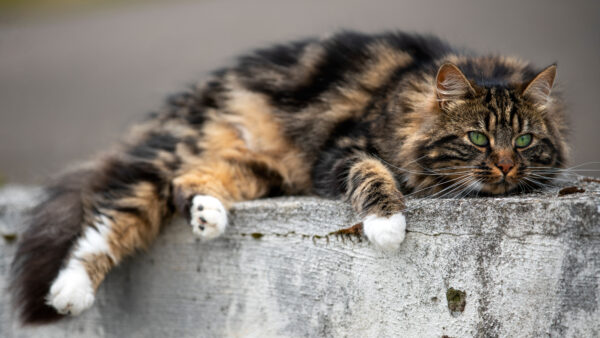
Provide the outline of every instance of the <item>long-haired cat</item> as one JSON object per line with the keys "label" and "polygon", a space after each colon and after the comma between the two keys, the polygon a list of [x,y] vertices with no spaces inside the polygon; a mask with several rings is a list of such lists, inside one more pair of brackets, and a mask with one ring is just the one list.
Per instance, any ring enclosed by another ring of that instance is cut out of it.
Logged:
{"label": "long-haired cat", "polygon": [[12,286],[21,318],[26,323],[46,322],[67,314],[76,315],[93,305],[95,292],[109,270],[135,251],[148,247],[168,218],[176,212],[188,218],[192,233],[204,239],[216,238],[227,229],[227,210],[234,202],[278,195],[310,194],[347,200],[363,219],[363,232],[374,245],[390,251],[397,248],[405,237],[404,195],[443,197],[476,194],[496,195],[528,189],[551,180],[552,176],[534,177],[533,168],[562,168],[567,156],[563,110],[560,100],[551,92],[556,72],[555,64],[541,70],[517,59],[501,56],[479,56],[458,51],[434,37],[397,33],[370,35],[346,32],[323,39],[306,40],[262,49],[241,58],[236,66],[218,71],[207,83],[171,98],[165,108],[134,127],[119,146],[87,166],[62,176],[48,187],[46,199],[32,211],[31,224],[23,236],[14,260]]}

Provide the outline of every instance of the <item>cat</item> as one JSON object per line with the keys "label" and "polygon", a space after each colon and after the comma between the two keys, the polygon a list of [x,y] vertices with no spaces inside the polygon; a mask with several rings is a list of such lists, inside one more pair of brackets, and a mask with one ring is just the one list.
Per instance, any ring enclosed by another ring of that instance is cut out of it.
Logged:
{"label": "cat", "polygon": [[111,268],[136,251],[148,247],[168,219],[177,212],[186,217],[193,233],[203,239],[215,239],[227,229],[227,210],[234,202],[271,196],[312,194],[347,200],[363,221],[363,232],[372,244],[384,250],[396,250],[405,237],[404,195],[428,197],[507,194],[536,188],[553,180],[552,172],[541,178],[534,173],[535,168],[563,168],[568,157],[567,130],[562,99],[552,90],[556,74],[556,64],[540,69],[516,58],[494,55],[481,56],[455,49],[436,37],[396,32],[369,35],[353,32],[341,32],[322,39],[309,39],[258,50],[240,58],[237,65],[215,72],[207,82],[170,98],[164,108],[133,127],[121,144],[93,162],[68,173],[48,185],[46,198],[32,211],[30,225],[23,235],[12,266],[15,305],[24,323],[46,323],[68,314],[76,316],[93,304],[97,288]]}

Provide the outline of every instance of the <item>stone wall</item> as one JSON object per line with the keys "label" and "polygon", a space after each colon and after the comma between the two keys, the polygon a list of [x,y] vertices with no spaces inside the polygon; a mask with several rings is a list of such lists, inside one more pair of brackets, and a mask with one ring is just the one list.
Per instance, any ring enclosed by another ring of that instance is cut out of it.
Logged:
{"label": "stone wall", "polygon": [[[512,197],[441,200],[408,200],[408,233],[400,250],[393,254],[378,251],[360,237],[336,235],[332,232],[354,225],[358,221],[347,205],[340,202],[307,197],[270,199],[237,204],[231,212],[231,224],[224,237],[207,243],[197,241],[183,221],[178,219],[166,227],[150,251],[133,257],[112,272],[100,288],[95,306],[82,315],[52,325],[20,329],[10,308],[8,292],[0,293],[0,337],[92,337],[335,336],[467,337],[472,336],[531,337],[550,336],[585,337],[600,336],[600,184],[580,179],[569,183],[587,191],[559,196],[558,189],[543,193]],[[0,287],[6,289],[10,264],[18,238],[21,213],[33,203],[39,190],[14,188],[0,191],[0,275]]]}

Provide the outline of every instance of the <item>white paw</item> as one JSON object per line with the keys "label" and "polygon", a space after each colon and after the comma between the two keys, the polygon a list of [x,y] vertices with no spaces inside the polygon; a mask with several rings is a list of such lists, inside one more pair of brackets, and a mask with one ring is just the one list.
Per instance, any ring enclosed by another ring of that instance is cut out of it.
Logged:
{"label": "white paw", "polygon": [[95,299],[92,283],[85,269],[79,261],[75,260],[71,260],[66,268],[62,269],[52,285],[46,299],[47,304],[55,308],[58,313],[68,315],[78,315],[83,311],[91,307]]}
{"label": "white paw", "polygon": [[223,234],[227,225],[227,213],[224,206],[217,198],[206,195],[196,195],[192,200],[190,213],[191,217],[190,223],[194,234],[203,239],[213,239]]}
{"label": "white paw", "polygon": [[406,225],[406,221],[404,216],[401,212],[388,217],[380,217],[373,215],[367,216],[363,222],[363,229],[364,233],[370,241],[378,247],[384,250],[389,251],[397,250],[405,237]]}

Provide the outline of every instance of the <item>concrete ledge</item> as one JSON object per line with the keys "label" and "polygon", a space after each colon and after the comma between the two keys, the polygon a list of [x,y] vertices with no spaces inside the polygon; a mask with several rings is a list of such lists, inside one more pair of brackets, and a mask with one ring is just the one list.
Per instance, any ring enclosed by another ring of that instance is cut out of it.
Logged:
{"label": "concrete ledge", "polygon": [[[387,254],[374,250],[365,240],[328,234],[356,223],[357,219],[346,204],[308,197],[264,200],[237,204],[231,213],[232,224],[223,238],[207,243],[197,242],[183,221],[178,220],[167,226],[151,250],[131,259],[111,273],[100,289],[95,306],[83,315],[50,326],[22,329],[14,320],[6,292],[0,295],[0,337],[192,337],[205,336],[381,336],[428,337],[509,336],[530,337],[549,336],[600,336],[600,184],[579,179],[568,184],[584,188],[585,192],[558,196],[558,189],[544,193],[513,197],[446,200],[409,200],[408,233],[399,253]],[[0,231],[6,239],[0,239],[0,287],[5,288],[10,264],[16,246],[12,234],[18,235],[21,212],[31,205],[37,190],[0,190]]]}

